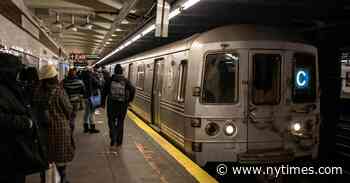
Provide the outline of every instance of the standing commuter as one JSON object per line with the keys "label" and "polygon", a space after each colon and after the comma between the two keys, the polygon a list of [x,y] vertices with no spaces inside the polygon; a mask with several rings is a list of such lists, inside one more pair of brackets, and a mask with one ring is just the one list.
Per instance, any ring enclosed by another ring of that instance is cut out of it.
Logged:
{"label": "standing commuter", "polygon": [[98,79],[94,76],[91,70],[87,70],[82,72],[82,77],[85,87],[85,103],[84,122],[84,133],[99,133],[99,130],[97,130],[94,121],[94,114],[96,107],[92,105],[91,97],[100,95],[99,92],[99,88],[100,88]]}
{"label": "standing commuter", "polygon": [[37,89],[35,90],[33,98],[33,106],[36,118],[42,126],[47,126],[47,134],[46,132],[47,140],[48,154],[47,154],[49,163],[55,163],[61,179],[61,183],[68,183],[65,172],[67,164],[73,160],[75,147],[69,122],[73,108],[70,103],[69,98],[62,87],[60,87],[58,79],[58,73],[56,69],[53,65],[46,65],[41,68],[39,75],[39,78],[41,82]]}
{"label": "standing commuter", "polygon": [[110,131],[110,138],[111,142],[110,143],[111,147],[121,147],[123,140],[123,136],[124,120],[128,107],[128,103],[132,101],[134,97],[135,93],[135,89],[131,82],[123,76],[123,70],[119,63],[117,64],[114,71],[114,75],[106,83],[103,91],[102,100],[102,107],[104,108],[106,97],[107,99],[107,109],[108,123]]}
{"label": "standing commuter", "polygon": [[[25,183],[25,175],[36,171],[36,166],[34,167],[32,159],[27,157],[32,156],[30,149],[26,149],[26,148],[35,146],[36,142],[33,137],[37,136],[37,132],[35,128],[36,124],[33,121],[30,114],[29,105],[25,99],[23,88],[21,86],[16,80],[18,73],[23,67],[19,59],[15,56],[5,53],[0,53],[0,127],[1,131],[0,136],[0,161],[2,165],[2,169],[0,171],[0,183]],[[38,172],[44,170],[44,168],[37,171]]]}
{"label": "standing commuter", "polygon": [[68,73],[68,77],[63,80],[63,86],[65,90],[69,97],[69,99],[73,107],[73,111],[72,115],[70,119],[70,126],[71,124],[72,131],[74,131],[75,125],[75,120],[80,106],[81,100],[81,96],[85,94],[85,87],[83,82],[77,77],[76,70],[75,68],[71,68]]}

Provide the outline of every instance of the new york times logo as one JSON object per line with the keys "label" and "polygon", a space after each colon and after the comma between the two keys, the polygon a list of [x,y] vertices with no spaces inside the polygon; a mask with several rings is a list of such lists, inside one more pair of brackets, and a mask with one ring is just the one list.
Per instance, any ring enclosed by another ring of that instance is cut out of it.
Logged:
{"label": "new york times logo", "polygon": [[267,175],[276,177],[276,178],[283,175],[343,175],[343,168],[340,166],[305,166],[287,165],[283,164],[274,166],[233,166],[229,165],[229,166],[224,163],[221,163],[216,166],[216,172],[219,176],[232,175],[240,176],[259,175]]}

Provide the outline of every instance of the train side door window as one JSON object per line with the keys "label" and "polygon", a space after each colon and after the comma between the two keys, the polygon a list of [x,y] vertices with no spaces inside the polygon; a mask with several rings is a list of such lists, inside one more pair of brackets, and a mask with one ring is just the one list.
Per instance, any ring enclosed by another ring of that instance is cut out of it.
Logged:
{"label": "train side door window", "polygon": [[138,65],[137,70],[137,78],[136,87],[141,90],[145,89],[144,88],[145,71],[145,66],[142,62],[142,64]]}
{"label": "train side door window", "polygon": [[253,79],[252,96],[252,100],[255,105],[274,105],[279,104],[281,96],[280,94],[281,70],[281,60],[282,58],[280,54],[271,54],[259,53],[254,55],[253,56]]}
{"label": "train side door window", "polygon": [[201,102],[207,104],[232,104],[237,102],[238,98],[238,77],[239,57],[237,53],[232,53],[226,52],[228,53],[224,53],[208,54],[206,57],[205,63],[203,83],[203,87],[201,99]]}
{"label": "train side door window", "polygon": [[186,81],[187,75],[187,60],[182,60],[180,64],[178,70],[178,82],[177,97],[177,101],[180,102],[184,102],[185,94]]}
{"label": "train side door window", "polygon": [[313,102],[316,100],[316,60],[314,55],[307,53],[295,53],[293,59],[293,85],[292,98],[294,103]]}

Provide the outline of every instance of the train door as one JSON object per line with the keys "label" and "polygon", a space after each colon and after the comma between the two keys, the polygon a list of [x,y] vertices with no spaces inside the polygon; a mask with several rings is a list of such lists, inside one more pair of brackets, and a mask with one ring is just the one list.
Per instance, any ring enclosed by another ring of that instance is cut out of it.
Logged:
{"label": "train door", "polygon": [[160,128],[160,103],[162,91],[164,64],[164,58],[159,58],[161,59],[156,59],[154,62],[153,80],[152,89],[152,109],[151,107],[152,113],[152,122],[156,127]]}
{"label": "train door", "polygon": [[282,147],[282,140],[283,140],[278,131],[278,125],[282,125],[280,119],[282,104],[282,91],[281,91],[283,80],[282,76],[283,55],[283,51],[269,50],[251,50],[249,53],[249,70],[248,74],[249,80],[247,100],[246,117],[248,121],[247,126],[247,131],[248,151],[274,149],[278,149]]}

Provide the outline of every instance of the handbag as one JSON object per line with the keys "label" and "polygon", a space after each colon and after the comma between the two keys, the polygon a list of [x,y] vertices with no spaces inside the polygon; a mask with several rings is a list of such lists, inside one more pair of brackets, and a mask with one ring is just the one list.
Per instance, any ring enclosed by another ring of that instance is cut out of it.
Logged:
{"label": "handbag", "polygon": [[97,96],[91,96],[89,99],[92,106],[92,108],[96,108],[100,106],[101,104],[101,96],[99,95],[95,95]]}
{"label": "handbag", "polygon": [[32,127],[33,133],[30,135],[16,135],[15,142],[15,153],[17,161],[23,163],[18,167],[18,171],[22,172],[27,175],[39,172],[46,170],[49,166],[48,161],[44,152],[39,136],[38,127],[36,123],[37,122],[33,122],[33,129]]}
{"label": "handbag", "polygon": [[50,163],[50,168],[45,173],[45,183],[59,183],[61,182],[61,178],[57,169],[56,165],[53,162],[51,165]]}

